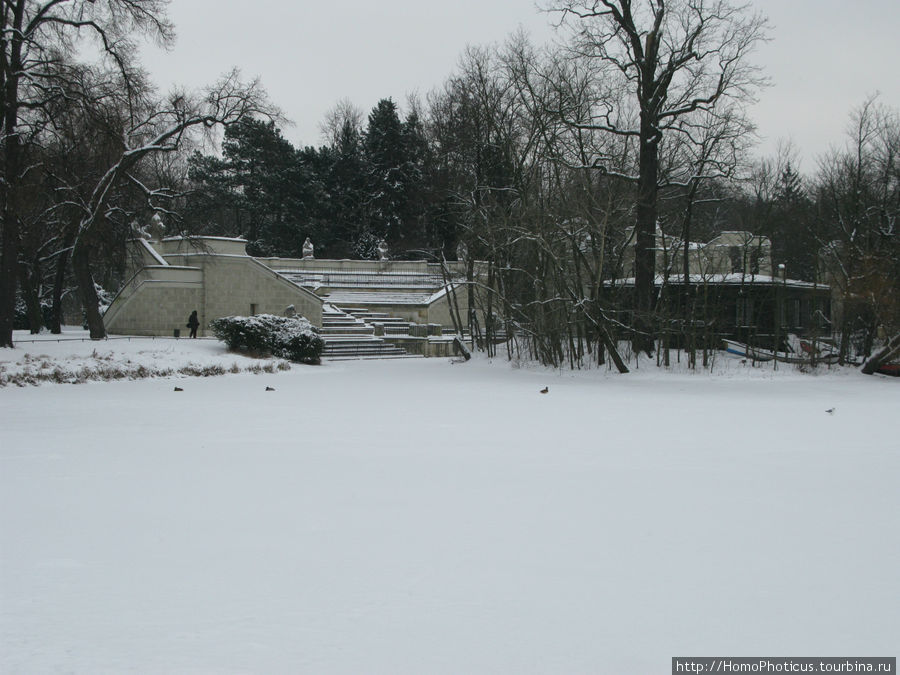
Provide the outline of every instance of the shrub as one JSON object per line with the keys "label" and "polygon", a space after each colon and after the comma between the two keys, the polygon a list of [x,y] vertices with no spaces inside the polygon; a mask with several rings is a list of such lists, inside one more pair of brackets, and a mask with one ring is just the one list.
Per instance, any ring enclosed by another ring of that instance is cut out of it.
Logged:
{"label": "shrub", "polygon": [[270,354],[297,362],[315,364],[319,363],[324,344],[316,329],[306,319],[299,317],[286,317],[264,314],[250,317],[225,317],[214,320],[209,324],[215,336],[224,342],[232,350],[245,352]]}

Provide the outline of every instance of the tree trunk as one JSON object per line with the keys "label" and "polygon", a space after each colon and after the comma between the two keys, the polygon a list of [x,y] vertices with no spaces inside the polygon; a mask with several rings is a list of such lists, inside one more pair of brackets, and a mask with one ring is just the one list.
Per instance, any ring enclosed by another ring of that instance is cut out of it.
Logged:
{"label": "tree trunk", "polygon": [[485,332],[486,347],[488,356],[492,357],[496,355],[495,336],[493,302],[494,276],[495,266],[493,261],[489,261],[488,266],[487,287],[486,291]]}
{"label": "tree trunk", "polygon": [[879,367],[897,357],[900,356],[900,333],[888,340],[887,344],[866,360],[860,371],[868,375],[874,374]]}
{"label": "tree trunk", "polygon": [[636,332],[633,342],[635,351],[643,351],[650,355],[653,350],[653,339],[650,320],[653,304],[655,269],[655,235],[657,216],[658,138],[651,116],[642,111],[641,118],[638,195],[636,211],[636,223],[634,306],[635,316],[634,325]]}
{"label": "tree trunk", "polygon": [[73,251],[72,260],[75,277],[80,294],[88,325],[91,339],[102,339],[107,336],[102,316],[99,309],[99,301],[90,267],[89,253],[83,239],[79,239],[76,243]]}
{"label": "tree trunk", "polygon": [[838,361],[839,365],[845,365],[848,359],[850,343],[850,324],[846,316],[847,308],[847,301],[846,303],[847,294],[844,295],[844,308],[842,313],[841,326],[841,335]]}
{"label": "tree trunk", "polygon": [[600,337],[615,366],[620,374],[626,374],[630,372],[629,369],[621,357],[615,344],[605,327],[601,326],[600,331]]}
{"label": "tree trunk", "polygon": [[466,286],[468,309],[467,323],[469,328],[470,335],[473,339],[479,350],[484,351],[485,349],[484,341],[478,326],[475,302],[474,271],[474,260],[468,260],[466,266]]}
{"label": "tree trunk", "polygon": [[12,8],[12,27],[7,25],[8,9],[2,10],[4,39],[9,41],[9,48],[4,43],[2,68],[4,77],[2,94],[2,134],[5,145],[4,173],[0,180],[0,213],[2,220],[0,267],[0,347],[13,347],[13,331],[18,273],[18,255],[19,227],[16,188],[21,167],[21,140],[17,132],[19,103],[18,92],[19,74],[21,70],[22,34],[25,0],[18,0]]}
{"label": "tree trunk", "polygon": [[[15,220],[14,210],[10,204],[12,200],[12,190],[7,187],[2,189],[6,194],[6,203],[3,210],[2,255],[0,259],[0,347],[13,347],[13,325],[15,312],[17,281],[18,230]],[[8,155],[12,152],[12,147],[16,142],[10,137],[9,142]]]}
{"label": "tree trunk", "polygon": [[25,303],[29,329],[31,334],[39,334],[43,325],[43,318],[40,303],[39,293],[37,287],[40,282],[40,273],[31,266],[23,262],[19,264],[21,294]]}
{"label": "tree trunk", "polygon": [[66,235],[63,244],[63,248],[56,260],[56,269],[54,279],[50,325],[49,327],[52,334],[61,334],[62,318],[62,301],[63,291],[70,254],[76,231],[73,227]]}

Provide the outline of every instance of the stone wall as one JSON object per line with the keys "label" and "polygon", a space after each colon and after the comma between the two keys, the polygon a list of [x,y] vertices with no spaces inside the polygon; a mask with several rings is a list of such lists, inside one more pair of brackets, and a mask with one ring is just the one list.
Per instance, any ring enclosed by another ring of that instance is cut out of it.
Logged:
{"label": "stone wall", "polygon": [[272,314],[283,315],[288,306],[293,305],[297,313],[306,318],[314,325],[320,327],[322,323],[322,300],[311,292],[297,286],[250,257],[210,256],[192,256],[195,264],[203,270],[205,299],[202,309],[198,307],[201,329],[205,330],[209,322],[216,318],[233,315]]}
{"label": "stone wall", "polygon": [[[326,259],[306,259],[270,257],[257,259],[262,263],[275,270],[301,270],[311,272],[322,272],[372,274],[384,273],[393,274],[431,274],[441,276],[441,264],[424,261],[409,261],[393,260],[381,261],[344,259],[340,260]],[[446,264],[449,273],[454,276],[465,276],[465,263],[449,260]]]}
{"label": "stone wall", "polygon": [[161,255],[165,256],[178,253],[186,254],[199,253],[218,255],[229,255],[246,256],[246,240],[239,238],[233,238],[205,236],[203,237],[167,237],[158,242],[152,242]]}
{"label": "stone wall", "polygon": [[[183,240],[169,240],[161,247],[171,252],[163,256],[165,265],[146,265],[120,290],[104,317],[107,331],[114,334],[149,335],[172,335],[176,328],[185,334],[188,316],[196,308],[200,322],[199,335],[209,335],[208,322],[223,316],[260,314],[267,313],[283,315],[288,306],[293,305],[297,313],[319,327],[322,322],[322,300],[310,291],[299,287],[249,256],[225,253],[197,252],[197,248],[184,246]],[[239,242],[224,239],[214,244],[223,250],[232,250]]]}
{"label": "stone wall", "polygon": [[202,273],[199,269],[176,268],[147,268],[136,275],[117,296],[104,317],[105,326],[109,333],[131,335],[172,335],[177,328],[184,334],[188,331],[185,325],[191,312],[202,304],[203,292]]}
{"label": "stone wall", "polygon": [[[441,291],[434,295],[428,305],[425,323],[440,324],[451,329],[455,326],[451,312],[451,300],[446,291]],[[458,306],[459,318],[465,326],[468,323],[468,291],[466,286],[459,286],[450,292],[455,295],[454,310]],[[481,320],[483,325],[484,321],[483,316]]]}
{"label": "stone wall", "polygon": [[[190,312],[197,309],[200,322],[199,335],[207,335],[210,321],[223,316],[265,314],[283,315],[289,305],[317,326],[322,324],[322,294],[327,294],[328,288],[318,288],[319,295],[278,273],[299,270],[346,275],[340,279],[351,287],[357,282],[372,294],[361,306],[418,324],[439,324],[447,329],[454,326],[440,265],[424,261],[384,261],[253,258],[245,254],[246,241],[240,239],[219,237],[169,238],[158,241],[136,241],[133,259],[140,269],[114,300],[105,317],[109,333],[152,335],[171,335],[175,329],[183,330]],[[385,290],[421,285],[417,292],[425,298],[417,304],[376,297],[379,275],[386,275]],[[468,294],[463,285],[455,292],[460,317],[464,324],[468,317]],[[452,262],[447,264],[451,275],[460,279],[465,273],[465,263]],[[476,264],[476,273],[484,272]],[[429,296],[430,288],[436,291]]]}

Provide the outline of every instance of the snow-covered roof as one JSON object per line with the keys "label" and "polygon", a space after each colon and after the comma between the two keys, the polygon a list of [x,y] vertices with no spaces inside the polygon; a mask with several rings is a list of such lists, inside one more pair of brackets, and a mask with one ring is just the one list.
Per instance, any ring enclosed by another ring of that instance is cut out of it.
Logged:
{"label": "snow-covered roof", "polygon": [[[828,284],[776,277],[770,275],[733,273],[726,274],[712,274],[708,275],[694,274],[689,275],[689,283],[697,285],[708,284],[732,285],[783,286],[794,288],[812,288],[824,290],[831,289]],[[666,283],[672,285],[682,284],[682,274],[670,274],[667,279],[662,275],[656,275],[654,282],[658,287]],[[608,284],[615,286],[632,286],[636,283],[634,277],[614,280]]]}

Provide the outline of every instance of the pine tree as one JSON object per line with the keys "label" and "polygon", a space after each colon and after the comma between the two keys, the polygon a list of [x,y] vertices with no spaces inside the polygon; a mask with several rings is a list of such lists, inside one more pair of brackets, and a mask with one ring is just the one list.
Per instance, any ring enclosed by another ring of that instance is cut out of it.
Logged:
{"label": "pine tree", "polygon": [[332,257],[343,258],[355,255],[355,245],[361,230],[365,230],[368,225],[366,194],[368,181],[365,166],[361,131],[349,120],[345,120],[340,129],[333,147],[322,149],[323,155],[327,155],[330,166],[327,181],[331,209],[328,218],[328,242],[322,241],[322,252]]}
{"label": "pine tree", "polygon": [[785,263],[788,267],[788,272],[793,278],[811,280],[815,277],[817,248],[810,200],[807,196],[800,177],[788,161],[780,174],[775,188],[770,223],[773,241],[773,254],[776,263]]}
{"label": "pine tree", "polygon": [[396,104],[390,98],[379,101],[369,116],[364,145],[367,170],[368,206],[368,222],[362,235],[385,240],[391,249],[405,248],[405,233],[403,227],[403,220],[408,195],[404,170],[406,159],[404,149],[403,131]]}
{"label": "pine tree", "polygon": [[[227,127],[222,146],[222,159],[196,154],[191,159],[191,178],[198,183],[198,190],[189,204],[189,229],[220,234],[240,234],[249,240],[248,251],[256,255],[300,255],[304,238],[318,233],[325,201],[324,188],[315,151],[297,151],[272,122],[247,119]],[[231,211],[231,217],[222,220],[223,211]]]}
{"label": "pine tree", "polygon": [[433,176],[433,159],[423,124],[418,113],[414,110],[407,115],[402,127],[402,136],[404,160],[402,167],[403,186],[405,191],[404,200],[405,209],[402,215],[402,229],[407,249],[415,249],[417,252],[439,248],[439,244],[431,231],[432,219],[431,207],[434,201],[434,193],[431,183]]}

